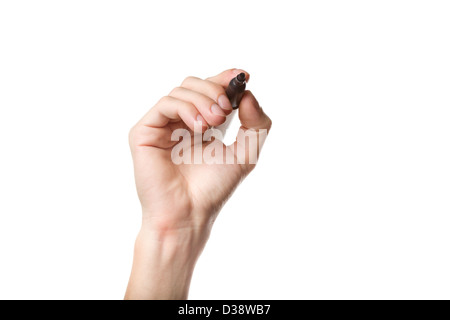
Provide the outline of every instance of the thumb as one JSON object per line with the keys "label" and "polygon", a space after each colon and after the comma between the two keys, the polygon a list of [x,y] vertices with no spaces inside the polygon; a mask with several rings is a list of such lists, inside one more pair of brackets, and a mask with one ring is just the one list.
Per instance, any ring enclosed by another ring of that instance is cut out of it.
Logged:
{"label": "thumb", "polygon": [[241,127],[237,135],[236,140],[230,147],[239,164],[244,164],[242,168],[247,170],[247,172],[253,169],[256,164],[258,158],[261,150],[271,126],[272,122],[270,118],[265,114],[256,99],[250,91],[246,91],[239,105],[239,116],[241,123]]}
{"label": "thumb", "polygon": [[241,122],[243,129],[265,129],[268,131],[270,130],[272,122],[270,118],[266,115],[260,106],[258,102],[254,96],[250,91],[246,91],[240,103],[239,108],[239,118]]}

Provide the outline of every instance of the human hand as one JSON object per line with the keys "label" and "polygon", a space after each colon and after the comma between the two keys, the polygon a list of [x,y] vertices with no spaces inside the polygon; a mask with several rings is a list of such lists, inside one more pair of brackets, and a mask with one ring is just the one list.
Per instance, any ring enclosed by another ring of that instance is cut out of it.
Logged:
{"label": "human hand", "polygon": [[[147,252],[153,252],[155,258],[155,242],[169,246],[172,253],[182,251],[186,254],[182,259],[175,259],[173,253],[165,264],[173,266],[176,260],[183,261],[178,267],[185,267],[191,271],[207,240],[212,225],[221,208],[242,179],[254,168],[255,164],[248,160],[258,155],[261,144],[251,145],[244,145],[238,141],[227,147],[220,140],[200,141],[202,152],[213,143],[222,149],[224,154],[231,154],[233,159],[232,163],[218,163],[176,164],[172,161],[172,151],[179,141],[172,141],[173,131],[179,129],[184,129],[191,134],[190,143],[194,144],[193,131],[205,131],[211,126],[217,126],[225,122],[226,116],[232,112],[231,105],[225,93],[226,88],[231,79],[241,72],[245,72],[247,81],[250,75],[243,70],[231,69],[204,80],[193,77],[186,78],[180,86],[172,90],[168,96],[162,98],[130,131],[129,139],[134,165],[136,185],[143,212],[142,227],[136,243],[135,261],[127,293],[128,297],[186,297],[191,272],[184,272],[175,287],[169,285],[163,291],[154,286],[149,290],[143,290],[134,279],[161,277],[161,271],[153,263],[135,263],[143,256],[152,256]],[[239,107],[242,134],[249,130],[262,139],[263,128],[268,131],[272,122],[262,110],[251,92],[246,90]],[[157,251],[161,254],[164,250],[160,248]],[[195,121],[201,125],[195,126]],[[147,269],[141,269],[144,264]],[[243,149],[241,154],[237,151]],[[142,294],[132,294],[138,292]]]}

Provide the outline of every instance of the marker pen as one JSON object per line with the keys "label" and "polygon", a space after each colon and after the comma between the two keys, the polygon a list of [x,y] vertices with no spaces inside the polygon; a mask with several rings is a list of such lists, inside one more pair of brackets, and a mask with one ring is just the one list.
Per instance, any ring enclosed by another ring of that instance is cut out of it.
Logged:
{"label": "marker pen", "polygon": [[245,73],[241,73],[231,80],[226,90],[226,93],[231,103],[233,110],[227,117],[225,122],[214,128],[221,131],[223,136],[225,136],[226,131],[231,123],[236,113],[240,103],[245,91],[246,85],[245,77]]}

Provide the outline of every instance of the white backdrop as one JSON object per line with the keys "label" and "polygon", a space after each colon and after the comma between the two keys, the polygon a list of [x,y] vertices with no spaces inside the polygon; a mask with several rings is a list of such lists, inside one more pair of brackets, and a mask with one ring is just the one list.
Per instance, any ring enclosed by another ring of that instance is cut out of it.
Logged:
{"label": "white backdrop", "polygon": [[208,244],[199,261],[191,285],[190,299],[289,299],[450,298],[450,232],[450,124],[450,3],[444,1],[61,1],[1,1],[0,12],[0,299],[122,299],[131,267],[134,240],[140,224],[140,207],[135,193],[131,159],[127,142],[128,129],[159,99],[189,75],[206,77],[237,66],[252,74],[248,85],[274,123],[256,170],[242,184],[220,214]]}

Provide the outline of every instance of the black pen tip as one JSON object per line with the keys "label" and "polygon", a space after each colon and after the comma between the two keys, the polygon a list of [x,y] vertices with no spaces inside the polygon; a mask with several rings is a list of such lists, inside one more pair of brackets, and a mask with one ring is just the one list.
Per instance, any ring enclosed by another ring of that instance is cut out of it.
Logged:
{"label": "black pen tip", "polygon": [[245,73],[241,73],[237,76],[237,80],[240,82],[244,82],[245,80]]}

